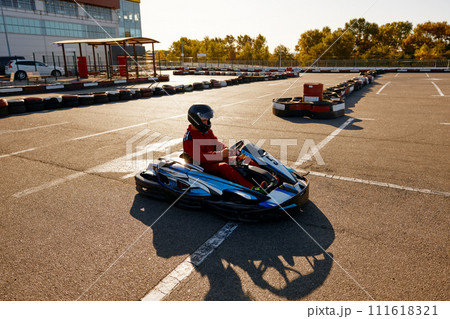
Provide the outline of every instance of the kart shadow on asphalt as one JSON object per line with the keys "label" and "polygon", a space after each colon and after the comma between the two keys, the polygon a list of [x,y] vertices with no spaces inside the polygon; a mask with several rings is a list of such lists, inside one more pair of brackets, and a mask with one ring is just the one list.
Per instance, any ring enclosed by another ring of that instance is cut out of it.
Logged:
{"label": "kart shadow on asphalt", "polygon": [[[334,241],[335,235],[333,227],[327,218],[313,202],[309,201],[303,208],[304,211],[293,216],[296,222],[289,218],[273,222],[257,223],[243,223],[195,270],[209,280],[209,289],[203,300],[268,300],[266,299],[298,300],[306,296],[322,285],[330,273],[333,261],[331,252],[325,253]],[[129,214],[148,226],[152,225],[153,237],[153,244],[158,256],[168,259],[175,256],[191,254],[219,229],[223,226],[224,220],[207,211],[186,210],[176,207],[171,208],[163,217],[155,223],[164,210],[157,208],[159,202],[137,194]]]}

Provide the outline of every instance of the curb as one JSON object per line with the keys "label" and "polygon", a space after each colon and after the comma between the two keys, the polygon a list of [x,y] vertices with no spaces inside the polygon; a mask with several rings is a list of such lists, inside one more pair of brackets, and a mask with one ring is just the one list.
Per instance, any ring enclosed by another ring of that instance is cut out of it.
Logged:
{"label": "curb", "polygon": [[78,90],[87,88],[92,87],[104,87],[113,86],[117,84],[129,84],[157,82],[165,82],[169,81],[169,75],[162,75],[157,77],[140,78],[136,79],[120,80],[109,81],[91,82],[73,82],[65,84],[43,85],[35,85],[20,87],[16,87],[0,88],[0,96],[7,96],[13,94],[21,94],[19,93],[27,94],[48,93],[52,92],[72,90]]}

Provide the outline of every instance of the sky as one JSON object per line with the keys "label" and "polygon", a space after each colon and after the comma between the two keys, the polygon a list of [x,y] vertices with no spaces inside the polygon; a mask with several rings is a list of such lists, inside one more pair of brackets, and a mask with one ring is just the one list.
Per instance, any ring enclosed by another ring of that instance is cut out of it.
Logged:
{"label": "sky", "polygon": [[253,38],[260,34],[265,37],[271,53],[277,45],[283,44],[293,52],[301,34],[307,30],[318,29],[328,26],[333,30],[344,27],[345,23],[354,18],[364,18],[379,25],[396,21],[409,21],[415,25],[429,21],[448,21],[450,17],[450,0],[350,0],[252,0],[175,0],[165,1],[141,0],[141,16],[142,36],[152,38],[159,41],[155,46],[155,50],[167,50],[173,42],[178,40],[182,37],[201,40],[206,36],[223,38],[229,34],[235,36],[247,34]]}

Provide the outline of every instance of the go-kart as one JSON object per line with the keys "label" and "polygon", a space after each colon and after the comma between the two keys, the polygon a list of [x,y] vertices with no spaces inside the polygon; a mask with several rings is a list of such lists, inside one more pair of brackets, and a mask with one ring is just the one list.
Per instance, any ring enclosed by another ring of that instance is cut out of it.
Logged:
{"label": "go-kart", "polygon": [[[261,192],[253,190],[216,176],[204,172],[202,167],[193,163],[192,159],[182,151],[160,158],[159,162],[150,164],[146,170],[139,173],[135,176],[136,188],[140,194],[159,199],[166,199],[189,208],[205,208],[227,219],[242,221],[263,221],[287,216],[286,212],[299,212],[301,207],[309,200],[309,180],[291,168],[285,166],[266,151],[251,143],[244,146],[244,141],[241,140],[229,149],[237,155],[234,163],[229,163],[248,180],[256,185],[266,181],[268,186]],[[258,164],[258,166],[248,165],[248,157]]]}

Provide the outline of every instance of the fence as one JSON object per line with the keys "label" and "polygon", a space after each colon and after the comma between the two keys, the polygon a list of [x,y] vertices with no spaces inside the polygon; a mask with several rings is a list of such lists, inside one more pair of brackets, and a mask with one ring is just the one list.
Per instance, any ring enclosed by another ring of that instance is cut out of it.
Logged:
{"label": "fence", "polygon": [[450,68],[450,60],[391,60],[387,59],[373,60],[353,60],[349,59],[345,60],[319,60],[313,65],[311,64],[315,61],[299,61],[294,59],[277,61],[257,60],[230,60],[210,59],[206,58],[202,59],[196,59],[185,57],[183,62],[181,59],[175,61],[161,60],[157,63],[161,67],[205,67],[212,68],[247,67],[309,67],[342,68],[389,68],[393,67],[400,68],[413,67],[422,68]]}

